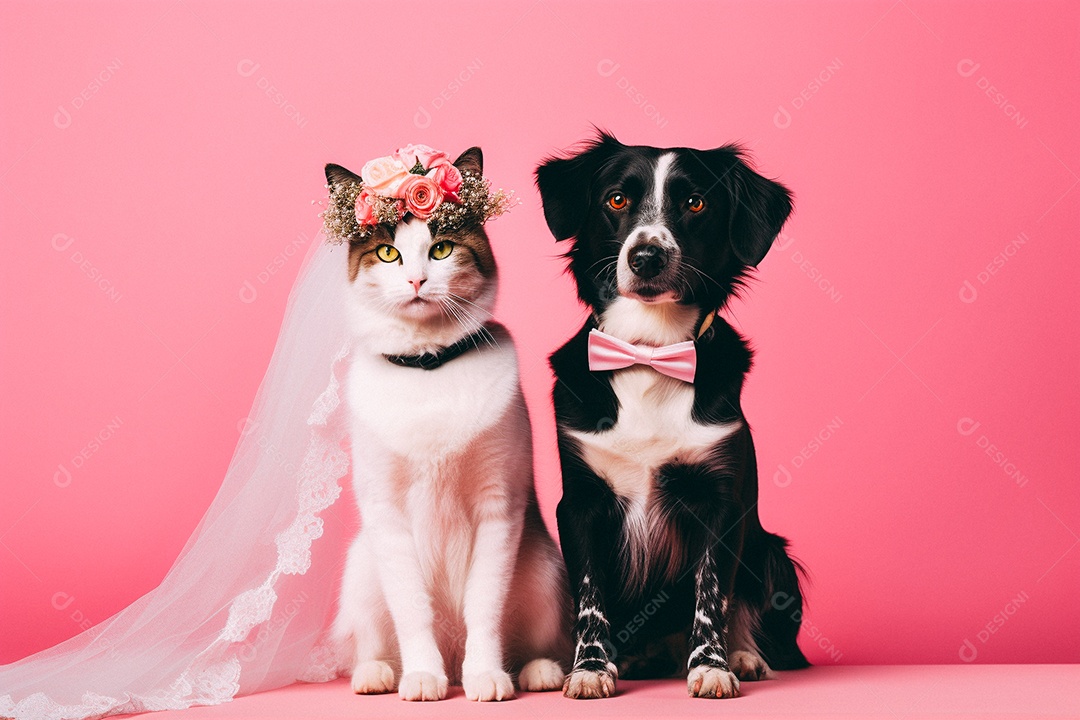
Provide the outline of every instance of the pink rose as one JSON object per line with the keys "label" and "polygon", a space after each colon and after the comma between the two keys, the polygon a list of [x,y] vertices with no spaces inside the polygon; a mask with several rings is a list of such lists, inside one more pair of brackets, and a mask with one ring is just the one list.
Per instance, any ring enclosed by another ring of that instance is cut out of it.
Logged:
{"label": "pink rose", "polygon": [[457,193],[461,188],[463,180],[460,171],[453,165],[448,163],[436,167],[425,176],[429,178],[439,185],[445,196],[444,199],[450,202],[459,203],[460,199]]}
{"label": "pink rose", "polygon": [[384,196],[399,196],[398,191],[401,184],[408,174],[408,168],[395,156],[386,156],[366,162],[361,171],[361,175],[365,188],[370,190],[376,194]]}
{"label": "pink rose", "polygon": [[355,212],[358,223],[362,225],[374,225],[378,223],[374,210],[375,194],[365,185],[357,196],[355,203]]}
{"label": "pink rose", "polygon": [[427,220],[443,200],[444,194],[439,185],[430,178],[416,174],[410,174],[401,185],[399,190],[405,201],[406,209],[416,217],[422,220]]}
{"label": "pink rose", "polygon": [[426,145],[410,144],[399,149],[392,157],[396,158],[407,169],[411,169],[418,161],[426,171],[442,165],[451,164],[449,157],[444,153],[433,149]]}

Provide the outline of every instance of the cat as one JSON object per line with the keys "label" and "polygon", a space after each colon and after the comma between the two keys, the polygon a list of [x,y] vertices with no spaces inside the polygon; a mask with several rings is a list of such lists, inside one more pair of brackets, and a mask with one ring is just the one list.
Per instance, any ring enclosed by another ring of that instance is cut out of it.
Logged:
{"label": "cat", "polygon": [[[443,700],[450,682],[461,683],[469,700],[506,700],[514,695],[513,669],[521,690],[555,690],[563,686],[561,659],[569,658],[569,596],[563,559],[541,517],[534,488],[530,423],[519,380],[515,349],[508,331],[492,321],[498,270],[482,224],[446,232],[406,212],[396,226],[377,225],[369,236],[349,238],[349,320],[354,339],[345,393],[351,422],[354,491],[363,525],[347,553],[334,634],[351,655],[352,691],[362,694],[397,692],[405,700]],[[481,149],[470,148],[453,163],[463,175],[483,176]],[[361,178],[339,166],[327,165],[329,187]],[[441,354],[442,365],[422,367]]]}

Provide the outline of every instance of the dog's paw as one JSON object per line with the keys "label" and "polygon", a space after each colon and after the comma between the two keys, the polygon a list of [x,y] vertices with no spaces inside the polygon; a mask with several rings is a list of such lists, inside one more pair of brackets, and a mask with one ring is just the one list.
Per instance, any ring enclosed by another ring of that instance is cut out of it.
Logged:
{"label": "dog's paw", "polygon": [[775,674],[759,654],[753,651],[737,650],[731,653],[729,660],[729,665],[732,672],[742,681],[751,681],[771,679],[776,678]]}
{"label": "dog's paw", "polygon": [[563,687],[564,696],[574,699],[591,699],[611,697],[614,693],[615,687],[615,673],[614,666],[608,663],[607,668],[599,671],[575,669],[565,679]]}
{"label": "dog's paw", "polygon": [[687,681],[688,692],[692,697],[715,698],[730,698],[739,696],[739,679],[731,672],[722,668],[700,665],[690,670]]}
{"label": "dog's paw", "polygon": [[542,658],[531,661],[523,666],[518,676],[518,687],[524,691],[546,691],[562,688],[565,678],[563,671],[559,664],[553,660]]}
{"label": "dog's paw", "polygon": [[514,696],[513,682],[508,674],[500,669],[463,675],[462,684],[466,697],[471,700],[483,702],[490,701],[500,701],[509,699]]}
{"label": "dog's paw", "polygon": [[396,688],[395,675],[393,670],[387,662],[373,660],[359,663],[353,670],[351,678],[351,686],[354,693],[361,694],[379,694],[393,692]]}
{"label": "dog's paw", "polygon": [[446,697],[448,686],[448,680],[446,676],[420,671],[422,672],[411,672],[404,674],[398,688],[399,696],[402,700],[413,701],[430,701],[441,700]]}

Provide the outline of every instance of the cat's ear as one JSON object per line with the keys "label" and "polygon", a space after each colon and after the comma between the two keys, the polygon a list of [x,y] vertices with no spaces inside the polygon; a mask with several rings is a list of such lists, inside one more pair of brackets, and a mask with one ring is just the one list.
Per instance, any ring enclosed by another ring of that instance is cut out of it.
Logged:
{"label": "cat's ear", "polygon": [[325,173],[328,184],[333,187],[351,182],[358,184],[362,184],[362,178],[342,166],[334,164],[327,164],[325,167]]}
{"label": "cat's ear", "polygon": [[478,176],[483,176],[483,155],[480,147],[474,146],[463,152],[453,163],[461,172],[469,171]]}

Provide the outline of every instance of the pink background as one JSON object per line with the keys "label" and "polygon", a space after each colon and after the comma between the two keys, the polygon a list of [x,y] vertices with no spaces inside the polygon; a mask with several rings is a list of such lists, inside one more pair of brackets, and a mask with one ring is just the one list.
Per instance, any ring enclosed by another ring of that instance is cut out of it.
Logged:
{"label": "pink background", "polygon": [[802,644],[816,663],[1074,662],[1080,660],[1080,499],[1076,482],[1079,344],[1076,332],[1080,147],[1077,137],[1080,9],[1073,3],[884,2],[735,4],[445,4],[216,4],[181,0],[149,3],[4,3],[0,12],[2,303],[3,494],[0,503],[0,663],[45,648],[116,612],[158,583],[215,493],[270,355],[289,289],[315,231],[324,162],[359,165],[410,141],[455,151],[481,143],[495,184],[516,189],[524,203],[490,227],[503,274],[499,315],[516,334],[537,439],[540,492],[549,521],[558,495],[546,355],[576,329],[582,315],[543,221],[530,173],[542,157],[588,136],[593,122],[630,143],[710,147],[738,139],[797,194],[797,212],[763,265],[749,298],[728,313],[759,350],[744,400],[761,457],[761,513],[767,527],[787,535],[813,574]]}

